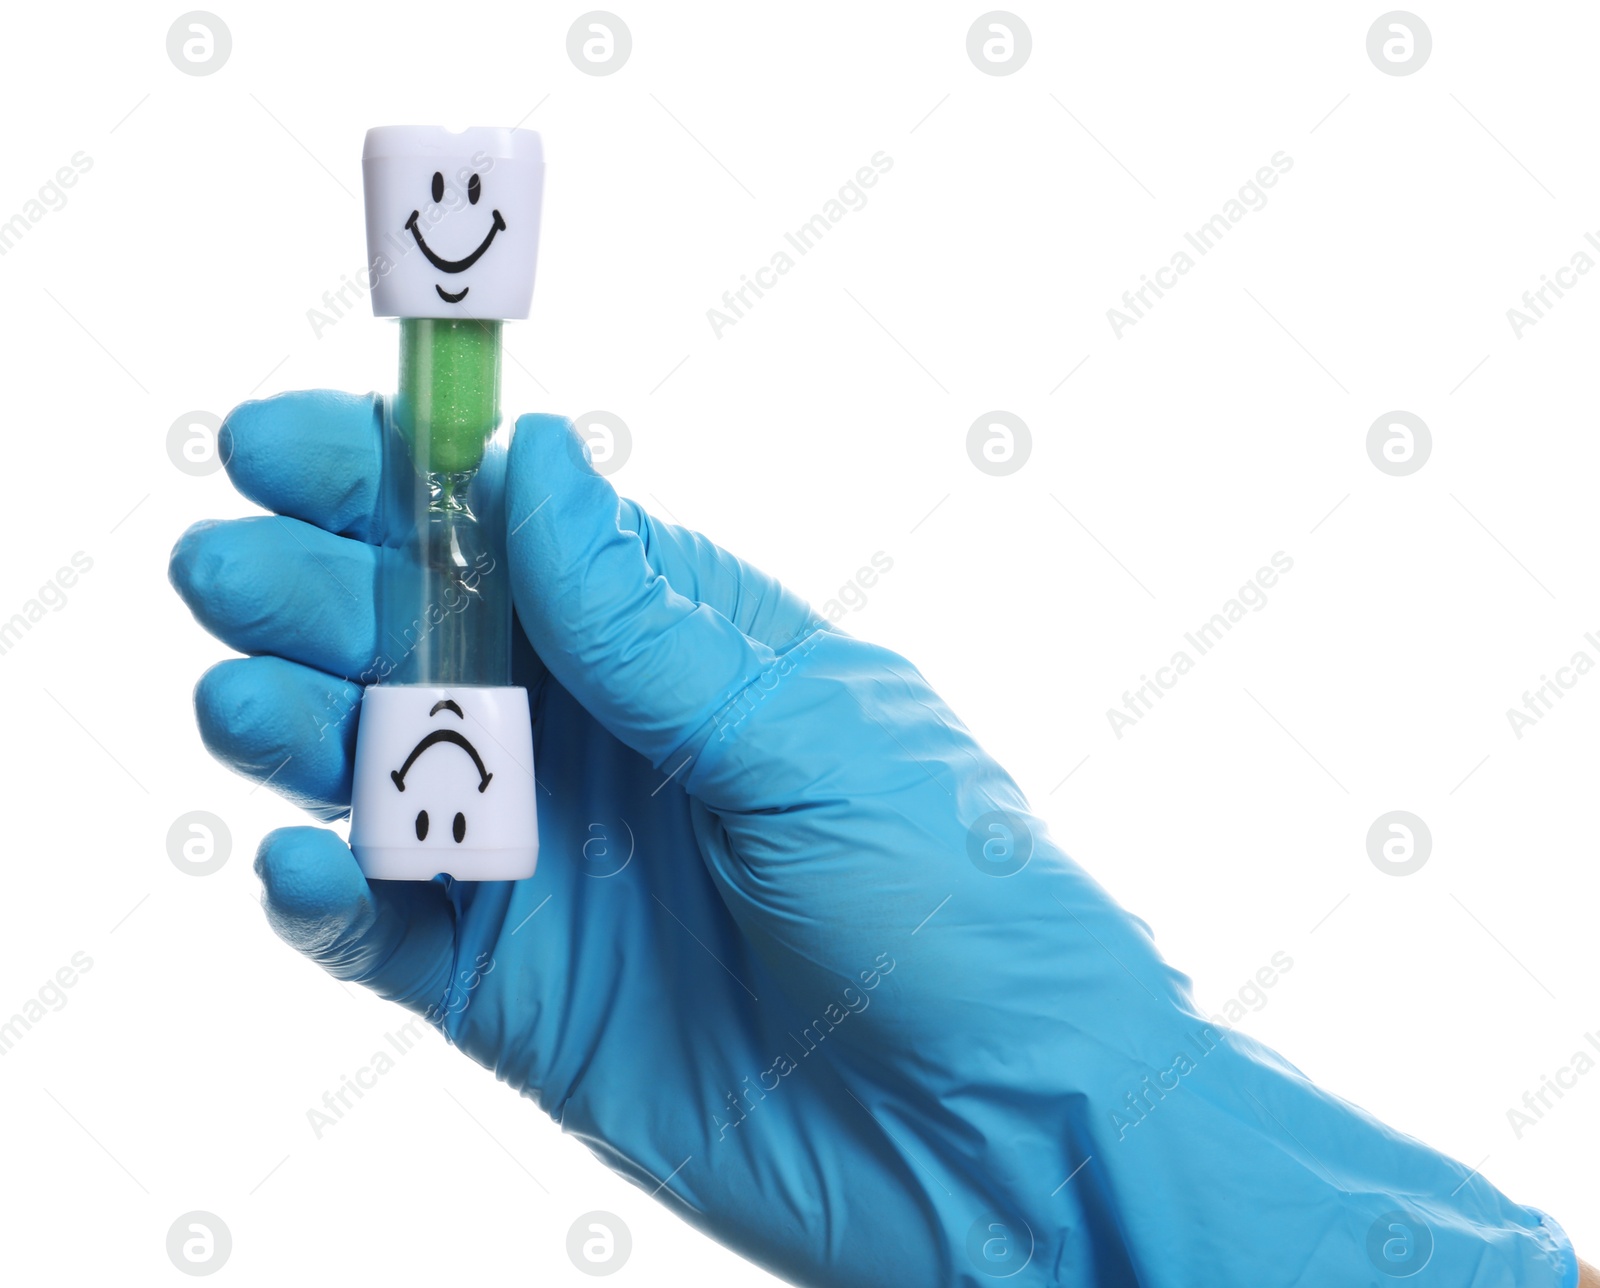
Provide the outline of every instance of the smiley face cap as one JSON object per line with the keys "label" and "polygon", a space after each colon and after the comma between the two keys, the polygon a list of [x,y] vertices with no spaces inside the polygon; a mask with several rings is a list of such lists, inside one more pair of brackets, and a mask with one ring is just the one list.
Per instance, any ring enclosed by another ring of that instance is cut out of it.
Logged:
{"label": "smiley face cap", "polygon": [[534,130],[476,126],[456,133],[439,126],[382,126],[367,131],[363,163],[369,278],[374,314],[381,317],[425,318],[524,319],[529,315],[536,267],[544,167],[541,138]]}

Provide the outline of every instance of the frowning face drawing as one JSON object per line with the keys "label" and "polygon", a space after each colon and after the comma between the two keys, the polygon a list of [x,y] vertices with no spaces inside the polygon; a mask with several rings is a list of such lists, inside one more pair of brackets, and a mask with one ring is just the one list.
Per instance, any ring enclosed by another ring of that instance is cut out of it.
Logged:
{"label": "frowning face drawing", "polygon": [[[468,827],[467,816],[472,804],[472,789],[458,765],[430,775],[431,800],[421,802],[413,823],[416,840],[424,844],[432,834],[436,841],[443,841],[444,828],[435,826],[435,819],[448,820],[449,837],[458,845],[465,841]],[[425,732],[412,747],[399,768],[391,771],[390,776],[396,790],[402,793],[407,791],[407,779],[420,759],[431,752],[436,756],[464,755],[470,763],[477,796],[488,790],[493,778],[476,746],[460,728],[447,725]],[[443,716],[465,722],[465,713],[456,701],[446,698],[435,702],[429,712],[429,720]]]}
{"label": "frowning face drawing", "polygon": [[368,687],[362,697],[352,789],[351,845],[369,879],[428,880],[443,872],[461,880],[521,880],[532,874],[537,859],[538,831],[530,711],[526,690],[517,687],[379,684]]}

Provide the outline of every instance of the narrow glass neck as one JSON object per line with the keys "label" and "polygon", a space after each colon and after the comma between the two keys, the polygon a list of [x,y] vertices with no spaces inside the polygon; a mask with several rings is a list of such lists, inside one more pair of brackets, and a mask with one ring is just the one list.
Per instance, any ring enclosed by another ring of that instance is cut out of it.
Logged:
{"label": "narrow glass neck", "polygon": [[505,443],[500,433],[500,321],[401,319],[398,394],[388,402],[385,420],[385,526],[379,601],[380,656],[390,663],[381,679],[396,683],[502,685],[511,683],[511,594],[504,552],[503,494]]}

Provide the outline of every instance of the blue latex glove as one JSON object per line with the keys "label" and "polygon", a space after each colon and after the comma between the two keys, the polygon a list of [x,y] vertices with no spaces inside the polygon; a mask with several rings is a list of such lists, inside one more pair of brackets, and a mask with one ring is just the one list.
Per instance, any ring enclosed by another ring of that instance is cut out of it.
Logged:
{"label": "blue latex glove", "polygon": [[[295,826],[267,836],[256,863],[276,932],[334,974],[431,1016],[452,1043],[532,1099],[612,1166],[712,1236],[785,1278],[818,1286],[983,1284],[1337,1286],[1385,1283],[1428,1262],[1414,1282],[1487,1288],[1577,1284],[1577,1264],[1560,1229],[1461,1166],[1325,1093],[1260,1043],[1207,1022],[1142,925],[1054,846],[1015,785],[904,658],[831,628],[781,585],[692,532],[652,519],[591,470],[568,423],[537,415],[519,421],[509,464],[510,556],[535,723],[542,853],[536,877],[520,884],[370,883],[333,831]],[[376,654],[374,516],[381,438],[374,398],[292,394],[239,407],[223,427],[222,452],[237,488],[278,516],[197,525],[174,548],[171,579],[203,625],[249,657],[222,662],[200,679],[195,701],[204,742],[223,761],[331,821],[348,809],[358,676]]]}

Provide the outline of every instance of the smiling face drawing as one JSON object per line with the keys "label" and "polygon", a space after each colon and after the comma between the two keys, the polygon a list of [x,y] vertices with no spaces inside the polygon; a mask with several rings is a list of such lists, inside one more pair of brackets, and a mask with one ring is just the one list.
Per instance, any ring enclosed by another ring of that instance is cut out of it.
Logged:
{"label": "smiling face drawing", "polygon": [[[492,210],[492,226],[474,251],[463,258],[455,260],[444,260],[428,246],[418,223],[421,208],[413,210],[405,225],[406,230],[412,234],[417,246],[436,269],[448,274],[459,274],[470,268],[480,260],[499,232],[505,231],[507,226],[499,209]],[[478,205],[482,192],[481,176],[474,172],[469,178],[467,188],[469,205]],[[433,203],[441,203],[445,190],[445,184],[442,172],[436,171],[432,177],[431,190]],[[471,289],[465,286],[453,295],[437,284],[435,288],[440,298],[450,304],[460,303]]]}
{"label": "smiling face drawing", "polygon": [[455,133],[436,127],[393,126],[368,132],[363,161],[370,285],[376,316],[512,319],[528,316],[536,259],[543,172],[542,147],[534,131],[478,128]]}

